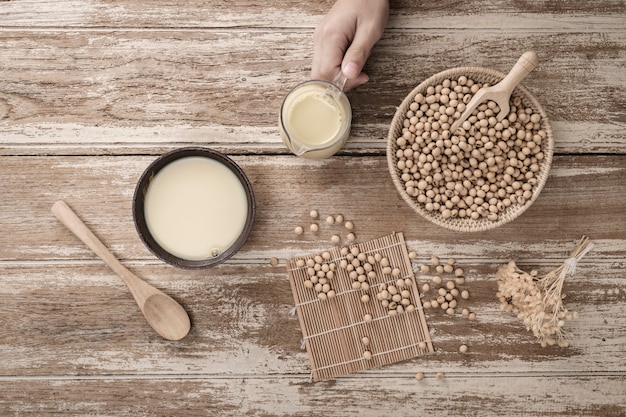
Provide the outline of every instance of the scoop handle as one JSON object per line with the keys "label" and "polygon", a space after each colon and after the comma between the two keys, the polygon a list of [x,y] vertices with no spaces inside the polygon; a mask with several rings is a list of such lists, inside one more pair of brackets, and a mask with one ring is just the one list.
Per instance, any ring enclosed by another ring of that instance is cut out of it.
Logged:
{"label": "scoop handle", "polygon": [[525,51],[520,57],[514,66],[501,82],[499,86],[505,91],[512,92],[519,83],[532,71],[538,66],[538,55],[533,51]]}

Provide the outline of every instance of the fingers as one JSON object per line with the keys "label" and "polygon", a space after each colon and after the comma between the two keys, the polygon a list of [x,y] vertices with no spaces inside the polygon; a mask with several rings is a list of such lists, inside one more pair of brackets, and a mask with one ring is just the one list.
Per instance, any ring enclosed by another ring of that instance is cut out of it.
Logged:
{"label": "fingers", "polygon": [[311,72],[311,78],[328,81],[332,81],[341,70],[347,79],[344,89],[346,91],[363,84],[369,81],[369,77],[362,70],[373,46],[376,41],[355,35],[353,41],[350,40],[352,35],[347,35],[343,32],[324,32],[325,28],[321,27],[314,37],[314,49]]}
{"label": "fingers", "polygon": [[346,36],[339,32],[335,32],[323,33],[324,28],[320,28],[314,36],[314,47],[311,71],[311,78],[330,81],[337,75],[341,68],[341,64],[344,54],[349,42]]}
{"label": "fingers", "polygon": [[347,80],[343,89],[344,93],[354,88],[364,84],[368,82],[369,81],[369,77],[366,73],[362,72],[356,77],[351,79]]}
{"label": "fingers", "polygon": [[363,84],[369,81],[369,77],[362,70],[371,52],[371,50],[376,40],[369,39],[359,35],[359,32],[357,32],[355,39],[347,49],[341,63],[341,70],[347,79],[345,91]]}
{"label": "fingers", "polygon": [[359,26],[354,34],[354,38],[345,52],[342,62],[342,70],[349,79],[357,77],[360,73],[370,55],[372,48],[379,38],[377,34],[368,26]]}
{"label": "fingers", "polygon": [[335,4],[317,27],[314,33],[314,47],[311,74],[311,78],[331,81],[341,70],[347,79],[345,91],[367,82],[370,78],[362,71],[374,45],[381,37],[385,27],[388,16],[389,8],[387,0],[337,0]]}

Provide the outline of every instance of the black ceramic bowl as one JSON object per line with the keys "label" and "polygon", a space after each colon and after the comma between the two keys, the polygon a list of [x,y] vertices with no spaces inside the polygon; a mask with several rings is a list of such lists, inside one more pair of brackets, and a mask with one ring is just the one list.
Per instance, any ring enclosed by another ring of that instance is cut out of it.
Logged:
{"label": "black ceramic bowl", "polygon": [[[242,169],[231,159],[222,153],[208,148],[198,147],[185,147],[163,154],[149,165],[140,178],[133,197],[133,215],[135,226],[140,237],[149,250],[160,259],[167,263],[180,268],[195,269],[210,267],[221,263],[233,256],[243,245],[247,239],[252,229],[255,213],[255,200],[251,184]],[[170,163],[185,157],[198,157],[198,156],[212,159],[222,164],[233,172],[243,186],[247,199],[247,216],[243,230],[235,241],[226,249],[222,251],[217,255],[198,260],[185,259],[170,253],[159,244],[152,235],[146,222],[145,211],[145,197],[151,182],[158,172]]]}

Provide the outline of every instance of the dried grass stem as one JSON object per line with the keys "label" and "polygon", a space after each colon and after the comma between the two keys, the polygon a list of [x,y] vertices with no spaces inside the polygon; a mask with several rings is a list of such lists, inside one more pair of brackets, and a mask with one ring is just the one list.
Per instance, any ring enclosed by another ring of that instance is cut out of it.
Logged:
{"label": "dried grass stem", "polygon": [[500,300],[502,310],[511,312],[523,321],[527,329],[532,332],[540,341],[543,346],[556,344],[562,347],[568,346],[571,335],[564,330],[565,321],[577,318],[577,313],[568,311],[563,305],[563,298],[562,289],[566,276],[574,274],[578,261],[594,247],[587,236],[583,236],[570,256],[556,269],[538,278],[536,271],[525,272],[518,268],[514,260],[500,268],[496,274],[499,279],[497,296]]}

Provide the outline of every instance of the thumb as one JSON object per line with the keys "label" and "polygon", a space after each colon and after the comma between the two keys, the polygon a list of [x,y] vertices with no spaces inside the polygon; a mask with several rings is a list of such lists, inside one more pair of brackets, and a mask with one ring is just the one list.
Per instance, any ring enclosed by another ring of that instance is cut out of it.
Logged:
{"label": "thumb", "polygon": [[353,39],[350,45],[345,52],[341,68],[344,74],[348,79],[352,79],[361,74],[363,68],[370,55],[372,49],[382,33],[369,25],[358,25]]}
{"label": "thumb", "polygon": [[372,48],[365,45],[353,42],[347,50],[342,61],[341,69],[344,75],[349,79],[354,79],[361,73],[366,61],[370,54]]}
{"label": "thumb", "polygon": [[341,70],[347,81],[344,88],[344,92],[353,88],[366,83],[369,81],[368,75],[362,72],[362,70],[369,55],[370,50],[358,46],[357,44],[353,43],[348,49],[345,54],[341,66]]}

